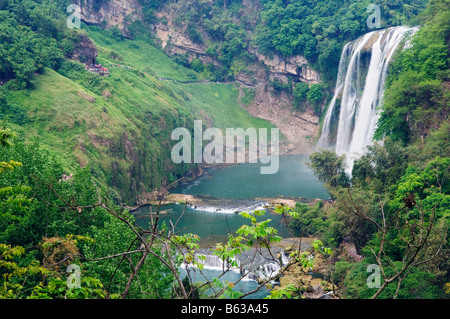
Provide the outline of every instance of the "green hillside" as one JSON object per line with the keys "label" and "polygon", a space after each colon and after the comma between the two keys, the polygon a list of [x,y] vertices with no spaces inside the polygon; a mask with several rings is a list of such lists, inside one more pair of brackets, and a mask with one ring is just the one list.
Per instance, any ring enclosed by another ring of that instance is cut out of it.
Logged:
{"label": "green hillside", "polygon": [[[404,48],[393,53],[386,80],[379,81],[386,89],[381,102],[376,136],[347,172],[346,160],[350,153],[338,155],[333,149],[319,149],[309,155],[309,162],[302,166],[295,155],[282,181],[257,179],[245,164],[231,175],[228,167],[205,174],[208,184],[195,180],[177,194],[157,193],[160,188],[183,177],[196,177],[202,170],[197,164],[173,164],[171,133],[177,128],[194,129],[194,120],[202,120],[204,127],[231,128],[274,128],[270,122],[252,117],[245,111],[264,111],[277,117],[275,123],[287,124],[287,133],[310,133],[320,126],[336,77],[343,45],[372,30],[367,21],[371,0],[182,0],[73,0],[87,10],[117,19],[121,12],[125,29],[102,20],[83,24],[81,30],[66,27],[68,0],[0,0],[0,299],[188,299],[188,306],[164,304],[164,315],[213,310],[207,306],[197,308],[193,299],[223,299],[264,298],[264,303],[227,303],[236,313],[261,315],[277,313],[268,299],[293,299],[291,303],[276,303],[292,315],[301,313],[306,299],[351,299],[414,299],[413,311],[419,307],[420,299],[450,299],[450,109],[450,0],[380,0],[381,28],[418,25],[418,31]],[[174,29],[183,41],[206,45],[201,57],[161,50],[155,32],[158,24]],[[305,56],[312,71],[320,72],[321,84],[302,77],[304,63],[285,73],[286,59]],[[297,198],[279,195],[279,184],[297,191],[297,185],[310,191],[317,186],[325,188],[328,199],[317,199],[312,192]],[[263,182],[270,190],[273,198],[231,198],[226,188],[245,195],[246,188],[260,190]],[[198,184],[223,194],[215,197],[191,195]],[[277,56],[278,68],[262,64],[258,55]],[[177,202],[169,205],[139,205],[155,199]],[[134,22],[127,9],[135,5],[141,10]],[[375,51],[365,47],[358,59],[364,60]],[[357,115],[349,126],[353,134],[363,134],[352,127],[359,123]],[[366,74],[363,65],[350,69],[359,75]],[[231,184],[213,174],[222,173],[235,182]]]}
{"label": "green hillside", "polygon": [[[170,159],[170,138],[172,130],[178,127],[191,127],[194,119],[205,119],[205,124],[224,129],[228,127],[272,127],[268,122],[250,117],[238,102],[238,89],[232,84],[181,83],[185,81],[200,81],[201,77],[193,71],[177,64],[160,50],[142,41],[112,38],[110,34],[98,28],[93,27],[86,29],[98,48],[98,63],[109,68],[110,76],[105,77],[86,71],[81,63],[66,60],[58,71],[47,68],[39,75],[35,77],[34,88],[4,92],[8,104],[20,106],[27,115],[27,123],[11,124],[12,129],[25,132],[26,137],[38,136],[42,147],[58,157],[68,173],[73,172],[78,165],[84,166],[89,165],[98,181],[115,189],[119,199],[132,205],[141,193],[152,191],[163,182],[170,182],[187,174],[190,167],[174,168]],[[111,51],[120,55],[120,61],[112,59]]]}
{"label": "green hillside", "polygon": [[[97,27],[89,27],[87,31],[99,49],[98,61],[105,65],[118,64],[131,67],[136,71],[153,79],[156,87],[163,90],[169,90],[179,98],[179,103],[183,104],[194,114],[196,119],[202,119],[206,116],[212,120],[213,126],[223,129],[229,127],[240,127],[244,128],[253,127],[272,127],[268,122],[250,117],[239,105],[237,84],[231,84],[212,82],[207,81],[203,74],[198,73],[175,62],[162,51],[144,41],[112,38],[110,33],[104,31]],[[116,86],[117,94],[121,96],[128,96],[126,87]],[[111,58],[111,51],[117,52],[122,58],[119,62]],[[137,96],[135,101],[142,101],[141,97]],[[112,68],[113,74],[118,69]],[[124,69],[125,74],[129,74],[128,70]]]}

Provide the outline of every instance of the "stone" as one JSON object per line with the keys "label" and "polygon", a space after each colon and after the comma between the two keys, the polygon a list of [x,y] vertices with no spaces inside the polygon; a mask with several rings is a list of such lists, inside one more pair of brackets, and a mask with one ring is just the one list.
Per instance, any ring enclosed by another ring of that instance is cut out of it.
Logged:
{"label": "stone", "polygon": [[305,298],[312,299],[319,299],[323,297],[324,295],[324,291],[322,285],[312,285],[314,286],[309,286],[303,295]]}
{"label": "stone", "polygon": [[88,24],[102,25],[108,29],[117,26],[127,37],[128,33],[126,26],[128,18],[130,22],[132,22],[141,19],[140,8],[141,8],[139,0],[128,0],[124,1],[118,0],[111,0],[102,2],[99,6],[96,4],[96,0],[76,0],[76,2],[81,8],[81,19]]}

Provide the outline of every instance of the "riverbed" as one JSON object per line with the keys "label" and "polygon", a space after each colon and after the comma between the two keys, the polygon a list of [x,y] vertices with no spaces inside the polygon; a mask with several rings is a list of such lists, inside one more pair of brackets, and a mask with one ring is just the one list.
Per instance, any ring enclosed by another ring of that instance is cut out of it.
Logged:
{"label": "riverbed", "polygon": [[[191,195],[196,198],[201,199],[201,203],[192,203],[187,206],[182,203],[178,203],[162,206],[159,210],[163,212],[161,222],[165,221],[169,226],[170,222],[177,225],[176,229],[180,234],[191,233],[199,235],[203,242],[215,242],[224,240],[230,232],[234,234],[243,223],[249,223],[237,213],[245,211],[264,210],[267,214],[261,218],[273,220],[268,226],[276,227],[281,237],[294,237],[298,235],[287,228],[281,216],[276,214],[271,214],[271,210],[267,209],[270,199],[280,199],[302,201],[306,202],[318,199],[328,199],[329,195],[321,183],[306,164],[309,156],[303,155],[285,155],[280,157],[279,171],[272,175],[260,175],[261,164],[254,164],[246,163],[217,168],[213,167],[205,169],[204,174],[195,180],[182,183],[170,193]],[[138,223],[144,228],[150,220],[150,213],[155,212],[157,208],[146,205],[133,212]]]}

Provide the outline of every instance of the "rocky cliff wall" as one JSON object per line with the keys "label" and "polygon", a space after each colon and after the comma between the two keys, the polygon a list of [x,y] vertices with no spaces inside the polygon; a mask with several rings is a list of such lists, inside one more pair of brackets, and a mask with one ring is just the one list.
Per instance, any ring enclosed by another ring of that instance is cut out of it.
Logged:
{"label": "rocky cliff wall", "polygon": [[259,61],[260,61],[269,68],[269,72],[275,75],[288,77],[286,76],[292,77],[297,80],[302,82],[309,83],[320,83],[320,78],[319,74],[310,67],[307,60],[302,56],[298,55],[287,58],[284,58],[276,54],[270,58],[265,56],[253,49],[251,53],[256,55]]}
{"label": "rocky cliff wall", "polygon": [[[269,85],[270,81],[276,80],[287,83],[289,78],[310,84],[320,82],[320,75],[315,71],[311,69],[306,59],[299,55],[288,58],[284,58],[276,54],[272,57],[267,57],[259,53],[255,47],[248,50],[257,57],[258,63],[247,66],[247,70],[236,75],[236,82],[255,90],[255,99],[251,104],[246,106],[248,113],[254,117],[265,119],[278,126],[288,141],[285,151],[301,153],[308,153],[313,149],[314,139],[318,132],[318,117],[311,112],[299,114],[291,109],[292,97],[285,94],[272,94]],[[159,44],[169,55],[178,54],[186,54],[189,59],[199,58],[205,64],[209,63],[220,64],[215,60],[206,54],[206,45],[198,44],[189,39],[183,27],[175,26],[173,19],[175,15],[165,9],[155,14],[160,22],[152,27]],[[107,28],[116,26],[126,35],[127,20],[140,19],[140,8],[138,0],[127,0],[123,1],[111,0],[103,1],[97,10],[93,0],[85,0],[82,9],[82,18],[86,23],[101,25]]]}
{"label": "rocky cliff wall", "polygon": [[[205,63],[211,63],[218,64],[215,60],[205,54],[206,48],[205,44],[197,44],[190,40],[181,29],[174,27],[173,21],[173,15],[169,12],[162,11],[156,14],[159,21],[165,21],[165,23],[160,23],[154,26],[155,34],[159,40],[162,48],[170,55],[175,54],[187,54],[189,59],[198,58]],[[300,81],[310,84],[320,82],[320,75],[310,67],[308,62],[304,57],[299,55],[288,58],[284,58],[276,54],[271,58],[265,56],[259,53],[255,47],[248,51],[257,57],[257,58],[269,71],[271,80],[276,79],[286,82],[288,78],[292,78],[296,81]],[[239,79],[245,75],[241,74],[235,77]]]}
{"label": "rocky cliff wall", "polygon": [[127,27],[128,21],[134,21],[141,18],[141,7],[138,0],[105,0],[101,1],[91,0],[76,0],[76,2],[81,8],[81,19],[85,22],[89,24],[101,25],[108,29],[116,26],[126,35],[128,34]]}
{"label": "rocky cliff wall", "polygon": [[[138,0],[105,0],[100,2],[95,0],[75,0],[81,8],[81,19],[87,23],[92,24],[101,25],[108,29],[116,26],[126,35],[128,35],[127,24],[137,19],[141,19],[141,8]],[[173,26],[171,13],[163,11],[157,13],[157,17],[160,21],[164,19],[167,22],[157,24],[153,27],[155,36],[159,39],[162,48],[166,50],[168,54],[187,54],[192,58],[198,58],[205,63],[218,63],[205,54],[206,47],[192,42],[184,33]],[[320,82],[320,75],[310,67],[307,60],[301,56],[294,56],[287,59],[275,54],[271,59],[259,53],[254,49],[249,51],[256,55],[259,61],[263,63],[267,67],[273,78],[280,79],[286,81],[288,76],[295,79],[293,80],[309,83],[316,83]]]}

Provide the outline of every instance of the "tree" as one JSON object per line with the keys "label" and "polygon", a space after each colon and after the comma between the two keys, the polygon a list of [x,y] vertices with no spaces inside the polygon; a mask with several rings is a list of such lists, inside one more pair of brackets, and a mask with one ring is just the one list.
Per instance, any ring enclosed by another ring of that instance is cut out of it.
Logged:
{"label": "tree", "polygon": [[345,155],[339,156],[333,151],[327,150],[321,150],[323,151],[312,153],[310,156],[310,161],[308,164],[313,170],[316,176],[323,182],[328,185],[332,187],[337,187],[340,182],[345,182],[345,170],[344,166],[345,162]]}
{"label": "tree", "polygon": [[314,104],[319,104],[317,103],[321,102],[324,97],[323,86],[320,84],[312,84],[308,93],[307,94],[307,100]]}
{"label": "tree", "polygon": [[447,118],[449,104],[445,81],[448,76],[448,62],[449,52],[448,39],[450,32],[447,22],[449,18],[448,1],[430,1],[424,17],[424,25],[411,40],[411,45],[396,56],[390,67],[390,71],[387,78],[387,86],[384,99],[383,108],[375,136],[376,139],[382,139],[386,136],[390,136],[393,140],[408,143],[413,143],[419,140],[423,141],[428,132],[432,129],[438,129]]}
{"label": "tree", "polygon": [[383,105],[383,111],[379,120],[375,138],[381,139],[388,135],[395,141],[400,141],[406,144],[414,141],[418,139],[423,139],[429,129],[442,121],[447,111],[446,99],[442,91],[441,81],[437,80],[424,80],[423,75],[415,71],[405,71],[399,77],[386,91],[385,96],[385,101]]}
{"label": "tree", "polygon": [[308,84],[303,82],[299,82],[295,84],[295,87],[293,93],[294,101],[294,105],[298,110],[302,112],[306,111],[306,101],[310,88]]}
{"label": "tree", "polygon": [[407,167],[407,154],[405,149],[400,142],[393,142],[390,138],[386,138],[383,142],[383,146],[381,143],[377,142],[367,147],[367,152],[359,159],[355,161],[352,173],[352,183],[362,187],[367,186],[379,193],[383,193],[389,191],[389,188],[396,183],[399,178],[404,174]]}
{"label": "tree", "polygon": [[423,171],[419,172],[411,166],[406,173],[398,183],[393,201],[388,202],[380,196],[379,202],[380,206],[380,216],[369,216],[365,210],[354,201],[350,190],[348,190],[352,207],[356,216],[369,222],[376,227],[377,231],[371,243],[366,249],[371,252],[381,271],[383,282],[372,298],[374,299],[380,296],[389,284],[397,281],[397,287],[393,295],[394,300],[398,295],[403,281],[418,267],[431,263],[441,254],[443,248],[447,243],[448,223],[450,199],[449,190],[449,170],[450,158],[438,158],[430,162]]}
{"label": "tree", "polygon": [[[145,263],[149,257],[158,262],[171,275],[164,278],[173,278],[173,283],[176,288],[177,298],[189,299],[207,288],[213,292],[208,298],[219,298],[225,296],[236,298],[242,298],[259,290],[269,282],[278,278],[290,267],[299,262],[312,266],[308,257],[312,252],[295,250],[290,254],[290,261],[284,265],[271,251],[272,244],[281,240],[274,228],[268,226],[269,220],[258,221],[257,217],[263,216],[265,212],[257,211],[251,214],[245,212],[240,214],[251,221],[251,225],[244,225],[238,229],[236,236],[230,234],[226,242],[216,244],[212,250],[217,257],[224,261],[223,273],[219,277],[237,267],[235,257],[247,250],[254,248],[256,254],[265,247],[273,258],[273,262],[279,263],[281,271],[264,280],[254,291],[244,294],[236,292],[232,289],[242,278],[235,283],[224,285],[216,278],[209,278],[203,272],[202,258],[196,255],[199,248],[199,237],[194,234],[176,235],[176,224],[168,226],[163,224],[159,228],[159,206],[154,214],[151,222],[147,229],[143,229],[135,224],[132,218],[110,208],[99,201],[98,205],[106,210],[116,219],[114,229],[119,229],[120,236],[125,233],[130,235],[127,242],[132,240],[128,250],[108,256],[93,258],[81,257],[88,262],[95,262],[120,258],[119,265],[125,258],[129,260],[132,266],[132,270],[126,282],[125,288],[120,295],[121,299],[127,297],[134,281],[137,277],[141,280]],[[190,274],[194,266],[206,282],[200,284],[196,284]],[[322,242],[316,242],[313,249],[320,253],[332,253],[327,249],[323,248]],[[186,266],[187,277],[181,278],[178,269],[182,263]],[[160,193],[160,201],[164,195],[167,189],[163,189]],[[113,278],[118,270],[118,265],[112,274]],[[128,259],[134,254],[138,259]],[[155,273],[160,278],[161,270]],[[285,211],[278,210],[278,214]],[[249,264],[254,263],[250,259]]]}

